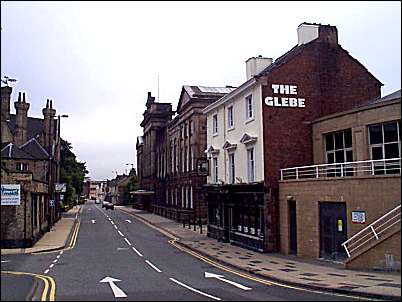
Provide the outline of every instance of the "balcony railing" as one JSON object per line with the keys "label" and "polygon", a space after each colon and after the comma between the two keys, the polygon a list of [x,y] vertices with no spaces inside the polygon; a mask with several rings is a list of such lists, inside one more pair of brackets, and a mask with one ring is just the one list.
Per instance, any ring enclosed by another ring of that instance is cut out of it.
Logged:
{"label": "balcony railing", "polygon": [[280,171],[280,179],[283,180],[316,179],[322,178],[337,177],[363,176],[374,175],[380,175],[401,174],[401,158],[394,158],[390,159],[374,160],[326,164],[304,166],[282,169]]}

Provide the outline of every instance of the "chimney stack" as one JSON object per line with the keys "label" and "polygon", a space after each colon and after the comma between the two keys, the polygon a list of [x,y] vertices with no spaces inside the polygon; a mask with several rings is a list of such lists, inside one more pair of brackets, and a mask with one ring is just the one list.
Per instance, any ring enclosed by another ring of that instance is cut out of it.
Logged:
{"label": "chimney stack", "polygon": [[314,23],[308,23],[304,22],[299,25],[297,29],[298,39],[298,46],[303,45],[301,44],[306,44],[316,39],[319,39],[319,41],[333,45],[338,45],[338,40],[337,29],[335,26],[318,24]]}
{"label": "chimney stack", "polygon": [[27,126],[28,120],[27,113],[29,109],[30,105],[29,103],[25,102],[25,93],[22,94],[22,102],[21,99],[21,92],[19,92],[18,100],[14,104],[16,111],[16,128],[14,138],[14,143],[18,146],[22,145],[23,144],[27,141]]}
{"label": "chimney stack", "polygon": [[272,64],[272,58],[268,58],[260,56],[256,57],[252,57],[247,60],[246,63],[246,75],[248,81],[251,77],[252,77],[258,74],[267,67]]}
{"label": "chimney stack", "polygon": [[12,90],[12,87],[6,86],[5,87],[1,87],[1,118],[2,122],[4,118],[4,121],[6,121],[10,119],[10,102]]}
{"label": "chimney stack", "polygon": [[56,114],[56,110],[52,108],[52,100],[47,99],[46,106],[42,111],[43,115],[44,115],[43,132],[43,141],[41,141],[41,142],[47,151],[51,154],[52,139],[55,137],[54,120],[54,118]]}

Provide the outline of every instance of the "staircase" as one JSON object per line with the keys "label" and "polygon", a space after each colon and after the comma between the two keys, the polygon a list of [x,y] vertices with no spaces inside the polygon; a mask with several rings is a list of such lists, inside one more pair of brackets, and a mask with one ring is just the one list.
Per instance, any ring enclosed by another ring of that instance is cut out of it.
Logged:
{"label": "staircase", "polygon": [[400,258],[401,250],[400,246],[401,218],[401,204],[392,209],[387,213],[357,233],[342,244],[348,257],[345,262],[345,266],[348,268],[375,268],[391,270],[400,270]]}

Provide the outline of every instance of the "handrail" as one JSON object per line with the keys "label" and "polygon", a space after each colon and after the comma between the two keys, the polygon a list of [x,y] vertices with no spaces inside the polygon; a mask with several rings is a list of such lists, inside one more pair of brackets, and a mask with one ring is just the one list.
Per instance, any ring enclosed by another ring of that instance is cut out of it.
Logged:
{"label": "handrail", "polygon": [[280,180],[291,180],[308,179],[324,177],[347,177],[359,175],[399,174],[401,174],[401,158],[393,158],[391,159],[370,160],[360,161],[337,163],[303,166],[281,169],[280,172]]}
{"label": "handrail", "polygon": [[[401,205],[401,203],[376,220],[366,227],[361,230],[340,245],[344,247],[348,257],[351,257],[351,253],[365,244],[370,241],[373,237],[377,240],[380,240],[379,235],[383,233],[390,228],[401,221],[400,213]],[[358,245],[352,249],[352,245],[356,245],[359,241],[364,239],[365,237],[370,236],[371,233],[371,237]],[[388,219],[376,227],[375,225],[386,218]],[[379,229],[388,223],[391,223],[391,224],[381,229]],[[359,238],[358,237],[361,235],[367,231],[370,231]],[[394,218],[397,221],[391,222]],[[398,211],[399,209],[399,213],[393,214]],[[357,238],[354,242],[351,241]],[[375,227],[378,231],[376,233]]]}

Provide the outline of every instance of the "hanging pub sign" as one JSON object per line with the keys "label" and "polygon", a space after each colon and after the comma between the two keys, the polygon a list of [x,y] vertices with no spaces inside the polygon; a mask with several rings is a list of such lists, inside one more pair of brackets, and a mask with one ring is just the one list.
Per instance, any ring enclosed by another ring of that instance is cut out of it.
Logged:
{"label": "hanging pub sign", "polygon": [[56,183],[55,186],[55,191],[58,192],[66,192],[66,185],[68,184],[64,183]]}
{"label": "hanging pub sign", "polygon": [[364,224],[366,221],[365,211],[352,211],[352,223],[357,224]]}
{"label": "hanging pub sign", "polygon": [[[272,96],[267,96],[265,99],[265,105],[272,107],[285,107],[302,108],[306,107],[305,103],[305,99],[303,98],[296,97],[298,94],[296,85],[278,84],[271,84],[272,92]],[[274,96],[276,95],[283,95],[281,96]],[[282,96],[286,94],[288,96]]]}
{"label": "hanging pub sign", "polygon": [[1,205],[20,205],[21,199],[20,193],[21,189],[19,184],[4,184],[6,185],[1,185]]}
{"label": "hanging pub sign", "polygon": [[209,174],[209,165],[208,160],[203,158],[199,158],[198,160],[197,158],[197,175],[200,176],[208,176]]}

